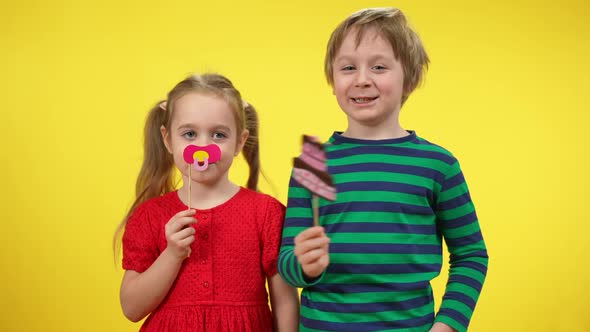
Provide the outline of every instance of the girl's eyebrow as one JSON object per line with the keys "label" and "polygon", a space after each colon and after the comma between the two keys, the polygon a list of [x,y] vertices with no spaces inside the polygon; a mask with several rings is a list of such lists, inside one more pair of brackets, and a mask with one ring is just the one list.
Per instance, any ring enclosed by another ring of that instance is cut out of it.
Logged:
{"label": "girl's eyebrow", "polygon": [[220,130],[228,132],[232,132],[231,131],[230,127],[223,125],[218,125],[214,127],[212,127],[216,130]]}
{"label": "girl's eyebrow", "polygon": [[[225,125],[216,125],[211,128],[214,130],[221,130],[229,132],[231,132],[231,128]],[[194,128],[193,124],[187,123],[186,124],[182,124],[178,126],[177,130],[188,129],[194,129]]]}
{"label": "girl's eyebrow", "polygon": [[177,130],[187,129],[191,129],[194,127],[190,124],[183,124],[179,126],[178,126]]}

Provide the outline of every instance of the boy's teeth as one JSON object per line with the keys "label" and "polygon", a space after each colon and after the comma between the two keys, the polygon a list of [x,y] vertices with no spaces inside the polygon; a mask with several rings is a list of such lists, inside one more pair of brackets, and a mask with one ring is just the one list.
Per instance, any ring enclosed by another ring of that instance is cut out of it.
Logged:
{"label": "boy's teeth", "polygon": [[370,98],[355,98],[355,101],[361,103],[367,102],[371,100]]}

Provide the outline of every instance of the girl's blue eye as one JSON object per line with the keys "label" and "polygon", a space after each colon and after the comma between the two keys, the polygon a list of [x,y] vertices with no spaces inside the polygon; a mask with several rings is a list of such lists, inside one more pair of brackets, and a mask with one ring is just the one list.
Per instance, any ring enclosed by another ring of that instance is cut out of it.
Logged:
{"label": "girl's blue eye", "polygon": [[213,138],[216,139],[222,139],[227,137],[227,135],[223,133],[219,132],[217,132],[213,134]]}
{"label": "girl's blue eye", "polygon": [[385,70],[386,68],[386,67],[381,65],[377,65],[373,67],[375,70]]}
{"label": "girl's blue eye", "polygon": [[185,132],[182,136],[188,139],[192,139],[196,137],[196,133],[193,131],[187,131],[189,132]]}
{"label": "girl's blue eye", "polygon": [[345,66],[340,70],[347,71],[353,70],[355,69],[354,66],[350,65],[346,66]]}

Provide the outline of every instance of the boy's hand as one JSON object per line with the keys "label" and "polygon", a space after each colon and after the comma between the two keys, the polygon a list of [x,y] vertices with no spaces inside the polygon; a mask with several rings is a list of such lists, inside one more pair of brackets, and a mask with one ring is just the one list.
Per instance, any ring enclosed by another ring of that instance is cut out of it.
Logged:
{"label": "boy's hand", "polygon": [[435,323],[429,331],[430,332],[457,332],[456,330],[447,325],[443,323],[438,322],[436,323]]}
{"label": "boy's hand", "polygon": [[302,267],[303,272],[307,277],[312,278],[318,277],[326,268],[329,264],[329,256],[328,247],[330,240],[326,235],[322,226],[315,226],[305,230],[295,237],[294,242],[295,244],[294,253]]}
{"label": "boy's hand", "polygon": [[167,243],[167,250],[171,252],[176,258],[184,259],[191,255],[190,245],[195,239],[194,235],[195,233],[195,229],[188,226],[198,221],[193,217],[196,211],[194,210],[184,210],[179,212],[171,218],[165,226],[165,232]]}

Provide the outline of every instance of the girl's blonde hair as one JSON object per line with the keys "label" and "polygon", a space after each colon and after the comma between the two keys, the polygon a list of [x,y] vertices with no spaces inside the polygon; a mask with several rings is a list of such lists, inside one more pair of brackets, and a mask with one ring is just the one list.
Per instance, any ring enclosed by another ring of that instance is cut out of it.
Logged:
{"label": "girl's blonde hair", "polygon": [[241,133],[245,128],[250,132],[243,148],[242,152],[249,166],[249,175],[246,187],[256,191],[260,170],[258,131],[258,119],[256,111],[253,106],[243,100],[240,93],[228,78],[218,74],[191,75],[179,83],[168,93],[167,100],[159,102],[152,107],[147,117],[144,132],[145,137],[144,144],[144,160],[136,182],[136,197],[126,215],[116,229],[113,241],[113,249],[116,257],[120,250],[121,238],[128,219],[138,205],[150,199],[175,190],[174,175],[174,164],[173,157],[166,148],[161,133],[161,125],[169,131],[174,112],[174,106],[176,101],[187,94],[196,92],[201,93],[213,94],[225,100],[234,112],[236,123],[237,133]]}

